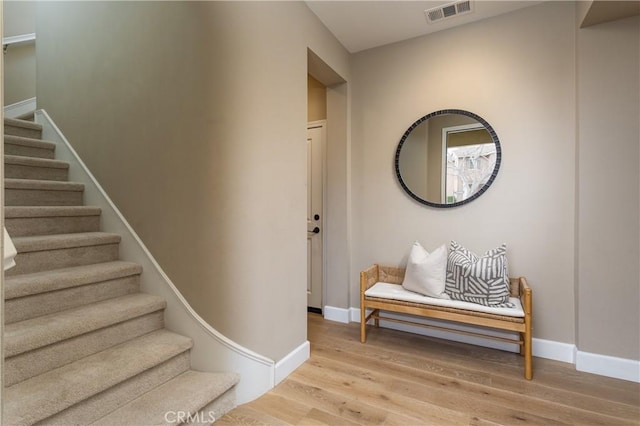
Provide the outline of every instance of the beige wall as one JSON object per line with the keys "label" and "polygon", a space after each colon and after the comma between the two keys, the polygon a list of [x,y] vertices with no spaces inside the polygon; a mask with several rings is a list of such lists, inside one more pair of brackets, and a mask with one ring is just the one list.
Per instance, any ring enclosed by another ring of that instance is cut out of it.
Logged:
{"label": "beige wall", "polygon": [[54,118],[161,265],[198,313],[222,333],[251,349],[278,361],[306,340],[306,156],[307,46],[348,79],[348,54],[302,2],[91,2],[41,3],[38,12],[38,101]]}
{"label": "beige wall", "polygon": [[[572,4],[551,2],[455,29],[355,54],[352,63],[353,99],[353,258],[350,305],[358,307],[357,272],[375,262],[403,266],[412,241],[418,239],[428,251],[453,239],[480,253],[505,242],[509,250],[510,274],[527,276],[534,289],[535,337],[569,343],[575,342],[574,264],[575,178],[575,12]],[[496,180],[483,196],[467,205],[449,209],[434,209],[418,204],[402,191],[393,172],[393,158],[398,141],[408,126],[421,116],[434,111],[449,108],[464,109],[478,114],[491,124],[499,136],[503,151],[503,162]]]}
{"label": "beige wall", "polygon": [[327,116],[327,96],[326,87],[316,79],[309,75],[308,78],[308,99],[307,118],[309,122],[321,120],[326,120]]}
{"label": "beige wall", "polygon": [[578,30],[578,129],[579,133],[578,160],[578,285],[577,297],[578,347],[582,351],[638,360],[640,356],[640,247],[640,219],[639,215],[640,191],[640,123],[640,18],[635,17],[585,28]]}
{"label": "beige wall", "polygon": [[[28,43],[9,47],[3,57],[5,69],[4,83],[5,87],[4,100],[4,106],[35,97],[36,90],[35,83],[36,66],[35,57],[35,43]],[[35,1],[4,1],[4,20],[3,37],[35,33]]]}
{"label": "beige wall", "polygon": [[[307,46],[350,83],[329,84],[326,91],[328,128],[327,169],[328,204],[326,305],[343,308],[358,307],[357,272],[374,262],[404,264],[410,244],[418,238],[428,250],[453,238],[479,252],[507,242],[512,275],[526,275],[534,288],[535,338],[578,344],[581,350],[637,359],[637,342],[627,336],[638,333],[638,200],[631,197],[621,219],[632,224],[627,235],[609,223],[606,243],[621,241],[636,261],[630,280],[615,280],[614,291],[603,294],[602,279],[583,280],[588,266],[603,254],[588,251],[588,237],[610,221],[602,207],[599,171],[590,179],[586,174],[594,158],[610,152],[599,141],[605,137],[590,128],[618,111],[588,100],[611,75],[618,79],[614,89],[637,83],[630,67],[617,73],[596,60],[601,55],[611,61],[637,61],[638,47],[628,40],[635,34],[625,21],[591,34],[576,30],[577,12],[572,3],[550,2],[474,24],[349,56],[304,5],[296,2],[72,3],[44,3],[40,7],[38,56],[38,95],[40,105],[47,108],[181,291],[202,316],[230,338],[277,360],[305,340],[305,296],[304,151],[307,86],[306,50]],[[503,161],[498,177],[486,194],[466,206],[440,210],[419,205],[402,192],[394,174],[393,158],[398,141],[411,122],[428,113],[451,107],[477,112],[494,127],[502,143]],[[636,114],[634,119],[618,117],[624,141],[613,141],[624,150],[636,134],[636,150],[627,158],[637,160],[637,110],[629,107],[631,90],[624,97],[625,114]],[[607,252],[605,257],[619,275],[630,263]],[[621,173],[632,191],[638,163]],[[606,50],[606,43],[623,41],[622,54]],[[600,298],[610,321],[597,324]]]}
{"label": "beige wall", "polygon": [[11,45],[4,56],[5,74],[4,81],[5,87],[4,106],[9,105],[32,98],[36,96],[36,66],[35,45],[31,43],[12,46]]}
{"label": "beige wall", "polygon": [[6,37],[32,33],[36,32],[36,1],[14,1],[10,0],[4,2],[3,36]]}

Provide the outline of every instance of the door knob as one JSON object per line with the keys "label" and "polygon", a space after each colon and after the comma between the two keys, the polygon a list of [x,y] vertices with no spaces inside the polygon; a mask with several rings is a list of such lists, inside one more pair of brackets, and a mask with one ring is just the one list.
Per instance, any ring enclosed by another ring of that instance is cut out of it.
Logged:
{"label": "door knob", "polygon": [[308,233],[312,233],[317,234],[320,232],[320,228],[319,227],[315,227],[312,231],[308,231]]}

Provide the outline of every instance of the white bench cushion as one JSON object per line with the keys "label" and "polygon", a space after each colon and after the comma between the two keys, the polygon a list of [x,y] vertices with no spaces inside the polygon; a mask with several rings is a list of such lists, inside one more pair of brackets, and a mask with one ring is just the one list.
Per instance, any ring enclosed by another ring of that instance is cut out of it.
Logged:
{"label": "white bench cushion", "polygon": [[382,282],[378,282],[365,292],[365,296],[380,298],[397,300],[451,308],[455,308],[487,313],[515,317],[524,317],[525,315],[520,300],[514,297],[509,297],[509,302],[514,304],[514,308],[502,307],[492,307],[469,302],[428,297],[417,293],[406,290],[400,285]]}

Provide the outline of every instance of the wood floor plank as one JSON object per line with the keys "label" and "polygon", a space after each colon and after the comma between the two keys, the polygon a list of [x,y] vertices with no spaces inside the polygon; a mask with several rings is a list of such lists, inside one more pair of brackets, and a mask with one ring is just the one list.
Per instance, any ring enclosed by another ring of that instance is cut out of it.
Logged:
{"label": "wood floor plank", "polygon": [[397,377],[404,377],[422,382],[432,381],[438,382],[440,386],[447,386],[447,383],[464,383],[482,385],[483,392],[498,390],[509,394],[515,399],[522,401],[531,400],[528,406],[534,406],[538,403],[548,403],[559,410],[563,409],[560,405],[633,421],[640,418],[640,407],[572,392],[547,386],[537,380],[529,381],[525,380],[521,377],[504,377],[487,373],[478,374],[460,367],[454,368],[407,354],[400,356],[379,348],[369,351],[364,351],[354,343],[352,347],[348,344],[329,345],[314,343],[313,352],[316,357],[322,356],[330,358],[340,359],[342,363],[354,366],[364,365],[381,371],[383,370]]}
{"label": "wood floor plank", "polygon": [[335,425],[350,426],[358,426],[359,423],[351,422],[343,418],[338,417],[325,412],[314,408],[310,410],[308,414],[303,417],[300,422],[297,423],[297,425],[304,426],[331,426]]}
{"label": "wood floor plank", "polygon": [[[421,383],[351,365],[345,365],[331,360],[314,357],[298,369],[297,374],[305,379],[333,392],[345,395],[357,395],[359,400],[395,413],[403,413],[413,418],[415,422],[424,421],[435,424],[457,424],[470,422],[473,412],[476,417],[504,424],[509,424],[524,421],[530,424],[549,425],[571,423],[543,413],[539,413],[499,401],[494,397],[475,393],[464,387],[463,383],[455,381],[447,383]],[[350,380],[344,380],[344,376],[350,376]]]}
{"label": "wood floor plank", "polygon": [[[491,377],[515,377],[522,374],[522,357],[518,354],[433,338],[387,329],[380,328],[369,334],[365,346],[383,347],[389,350],[421,356],[428,354],[431,360],[444,362],[450,365],[462,365],[472,370],[489,373]],[[534,380],[561,389],[578,390],[583,394],[601,398],[606,398],[637,406],[640,402],[640,384],[577,371],[572,366],[565,363],[534,357]],[[359,344],[359,328],[354,328],[342,323],[340,327],[331,328],[331,337]],[[311,342],[323,340],[324,332],[314,333],[317,322],[309,322],[309,338]]]}
{"label": "wood floor plank", "polygon": [[394,379],[390,377],[381,377],[373,371],[362,369],[350,368],[350,372],[346,372],[332,368],[336,365],[327,359],[312,359],[299,369],[299,376],[305,380],[346,398],[355,398],[363,403],[383,409],[388,412],[407,418],[413,423],[426,421],[435,424],[465,424],[469,423],[471,416],[453,409],[430,403],[428,399],[418,399],[393,392]]}
{"label": "wood floor plank", "polygon": [[359,324],[343,324],[324,320],[320,315],[308,314],[308,338],[311,343],[311,358],[269,393],[258,399],[235,409],[219,420],[221,425],[386,425],[390,426],[457,425],[489,426],[522,424],[623,425],[640,425],[640,384],[576,371],[573,365],[534,357],[534,380],[528,381],[522,377],[522,357],[517,354],[387,329],[370,329],[366,345],[359,342]]}
{"label": "wood floor plank", "polygon": [[298,424],[314,408],[303,404],[294,399],[289,399],[273,393],[268,393],[263,396],[245,405],[257,411],[263,412],[271,416],[288,424]]}
{"label": "wood floor plank", "polygon": [[382,424],[385,419],[386,415],[385,411],[376,407],[370,406],[355,399],[342,396],[313,385],[308,385],[301,381],[294,379],[288,379],[272,391],[273,393],[297,400],[331,414],[358,424],[365,425]]}
{"label": "wood floor plank", "polygon": [[254,426],[287,426],[288,424],[268,415],[268,414],[258,411],[248,407],[241,406],[226,414],[215,422],[216,425],[224,426],[229,425]]}

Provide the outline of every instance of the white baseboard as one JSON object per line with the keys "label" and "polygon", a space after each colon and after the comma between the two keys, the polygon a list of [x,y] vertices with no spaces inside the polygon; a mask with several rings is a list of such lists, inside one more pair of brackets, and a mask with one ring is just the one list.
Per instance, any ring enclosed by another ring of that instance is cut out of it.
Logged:
{"label": "white baseboard", "polygon": [[[323,311],[323,315],[324,319],[344,323],[354,322],[352,319],[350,322],[350,310],[355,309],[353,308],[349,309],[332,307],[330,306],[324,306]],[[357,321],[359,323],[359,316]]]}
{"label": "white baseboard", "polygon": [[4,118],[15,118],[36,110],[36,97],[24,100],[4,107]]}
{"label": "white baseboard", "polygon": [[[532,350],[533,356],[574,364],[577,370],[630,381],[640,382],[640,361],[618,358],[605,355],[595,354],[579,351],[574,344],[560,342],[542,339],[532,338]],[[460,335],[455,333],[428,329],[420,327],[381,321],[380,325],[383,327],[428,336],[493,348],[515,352],[519,350],[519,345],[497,342],[471,336]],[[324,306],[325,319],[342,322],[360,322],[360,308],[336,308]],[[462,326],[454,328],[467,329],[473,329],[473,327]],[[429,324],[431,320],[421,319],[424,323]],[[496,335],[502,336],[506,333],[497,332]],[[417,320],[413,316],[411,320]],[[454,327],[449,323],[449,327]]]}
{"label": "white baseboard", "polygon": [[559,361],[568,363],[575,364],[575,358],[576,346],[573,344],[559,342],[542,339],[534,338],[532,340],[532,352],[533,356]]}
{"label": "white baseboard", "polygon": [[307,360],[310,358],[310,345],[309,341],[306,341],[275,364],[274,386],[278,385],[283,380]]}
{"label": "white baseboard", "polygon": [[640,383],[640,361],[620,358],[610,356],[579,351],[576,352],[576,370],[606,376],[631,381]]}

